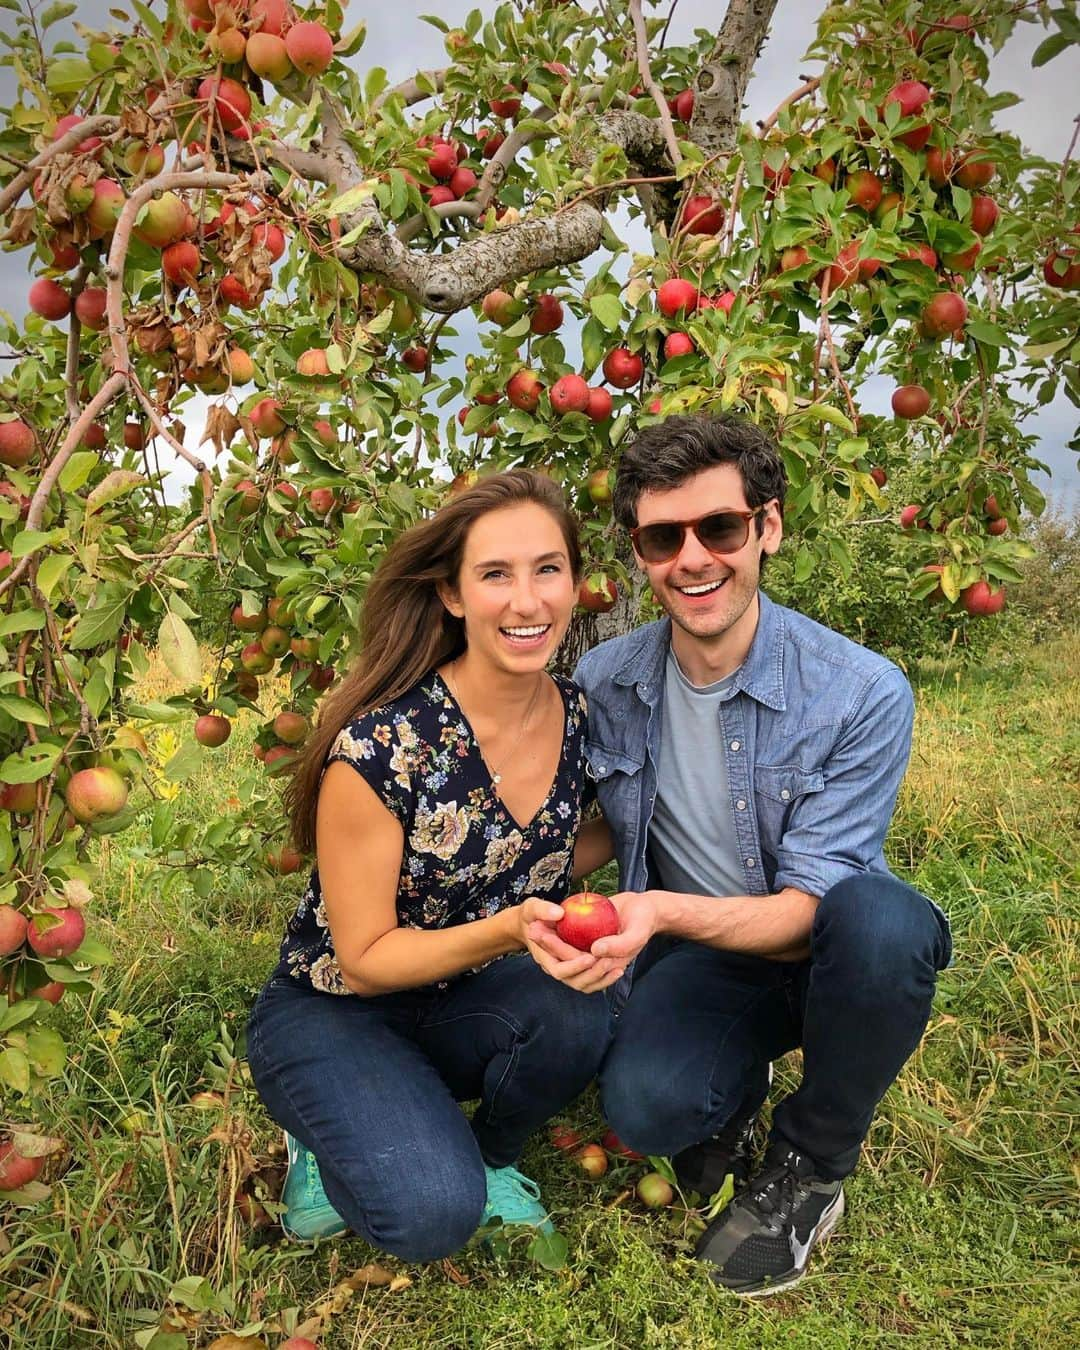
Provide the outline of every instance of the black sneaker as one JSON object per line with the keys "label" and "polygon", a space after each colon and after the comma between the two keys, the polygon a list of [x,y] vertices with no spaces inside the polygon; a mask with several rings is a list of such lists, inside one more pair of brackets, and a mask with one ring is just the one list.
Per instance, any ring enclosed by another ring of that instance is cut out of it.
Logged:
{"label": "black sneaker", "polygon": [[768,1151],[763,1169],[751,1180],[744,1194],[736,1198],[704,1232],[695,1250],[695,1258],[709,1263],[711,1276],[724,1287],[743,1295],[766,1295],[790,1289],[803,1278],[811,1250],[831,1232],[845,1209],[842,1183],[815,1177],[813,1161],[783,1145],[773,1145]]}
{"label": "black sneaker", "polygon": [[754,1150],[754,1135],[760,1112],[755,1110],[748,1115],[729,1123],[720,1133],[701,1143],[688,1147],[672,1157],[672,1166],[682,1191],[694,1191],[707,1200],[728,1187],[732,1195],[742,1190],[748,1181]]}

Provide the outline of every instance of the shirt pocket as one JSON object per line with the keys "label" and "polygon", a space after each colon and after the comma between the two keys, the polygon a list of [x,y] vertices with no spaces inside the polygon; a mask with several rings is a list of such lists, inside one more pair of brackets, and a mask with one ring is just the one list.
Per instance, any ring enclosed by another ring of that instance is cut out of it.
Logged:
{"label": "shirt pocket", "polygon": [[805,799],[824,790],[824,778],[821,769],[805,770],[798,766],[757,766],[754,773],[755,795],[761,847],[774,858],[789,824],[793,808]]}
{"label": "shirt pocket", "polygon": [[644,747],[638,755],[629,754],[624,750],[614,750],[595,742],[585,741],[585,770],[587,778],[594,786],[603,813],[615,831],[630,828],[632,823],[630,819],[636,791],[636,778],[644,764]]}

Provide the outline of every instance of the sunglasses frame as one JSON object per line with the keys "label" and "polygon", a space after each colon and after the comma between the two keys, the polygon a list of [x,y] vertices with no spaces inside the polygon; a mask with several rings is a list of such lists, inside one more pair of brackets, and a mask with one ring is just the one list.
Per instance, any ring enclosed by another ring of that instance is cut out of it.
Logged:
{"label": "sunglasses frame", "polygon": [[[745,546],[749,537],[750,522],[764,515],[770,502],[754,510],[741,510],[734,508],[712,510],[692,520],[664,520],[650,522],[646,525],[632,528],[629,533],[635,552],[642,561],[655,565],[660,565],[677,557],[685,544],[688,531],[692,531],[700,544],[713,556],[722,557],[735,553]],[[712,547],[701,537],[697,527],[712,516],[739,516],[744,522],[746,529],[743,539],[735,548],[719,550]],[[639,537],[642,531],[655,526],[681,526],[682,532],[678,545],[672,553],[662,559],[650,559],[643,554],[639,546]]]}

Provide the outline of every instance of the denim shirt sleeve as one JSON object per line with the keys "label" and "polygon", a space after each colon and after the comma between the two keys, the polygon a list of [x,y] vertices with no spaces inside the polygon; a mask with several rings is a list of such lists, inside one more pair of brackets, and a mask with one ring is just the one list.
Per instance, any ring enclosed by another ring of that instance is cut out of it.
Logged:
{"label": "denim shirt sleeve", "polygon": [[881,858],[881,850],[910,753],[915,701],[903,672],[893,666],[877,676],[863,693],[823,766],[824,790],[803,796],[793,812],[778,848],[774,891],[790,886],[820,898],[836,883],[872,868]]}

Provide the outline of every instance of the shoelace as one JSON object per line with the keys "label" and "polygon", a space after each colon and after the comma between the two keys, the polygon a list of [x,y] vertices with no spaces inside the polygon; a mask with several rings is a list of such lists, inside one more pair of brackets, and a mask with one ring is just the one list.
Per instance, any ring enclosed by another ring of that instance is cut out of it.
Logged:
{"label": "shoelace", "polygon": [[538,1184],[512,1167],[492,1170],[490,1179],[488,1200],[494,1212],[498,1212],[499,1201],[519,1201],[521,1197],[520,1193],[525,1192],[533,1201],[539,1201],[540,1189]]}
{"label": "shoelace", "polygon": [[785,1163],[780,1163],[759,1178],[758,1183],[744,1200],[744,1205],[757,1210],[772,1228],[779,1228],[790,1222],[792,1211],[803,1187],[795,1171]]}

